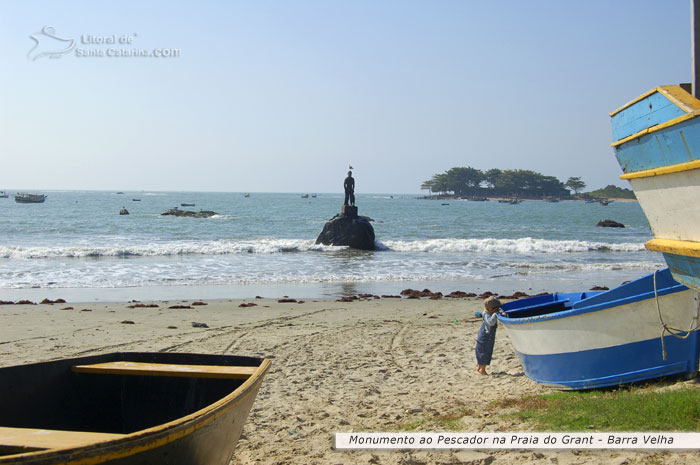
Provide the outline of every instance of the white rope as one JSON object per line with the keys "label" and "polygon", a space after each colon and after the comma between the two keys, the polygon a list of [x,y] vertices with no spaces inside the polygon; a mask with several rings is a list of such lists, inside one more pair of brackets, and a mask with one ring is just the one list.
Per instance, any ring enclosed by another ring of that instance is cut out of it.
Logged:
{"label": "white rope", "polygon": [[658,270],[655,270],[653,275],[654,293],[658,315],[662,328],[661,333],[662,355],[664,362],[667,358],[664,336],[668,332],[670,335],[679,339],[687,339],[690,335],[692,331],[698,330],[698,317],[697,312],[693,317],[690,324],[690,328],[686,330],[670,327],[664,322],[660,307],[656,277]]}

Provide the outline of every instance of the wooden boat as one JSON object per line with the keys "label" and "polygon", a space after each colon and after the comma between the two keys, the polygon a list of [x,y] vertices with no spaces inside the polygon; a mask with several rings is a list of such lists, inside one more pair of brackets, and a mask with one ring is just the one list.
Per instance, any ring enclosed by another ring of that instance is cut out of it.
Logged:
{"label": "wooden boat", "polygon": [[[624,384],[668,375],[681,374],[691,377],[697,372],[700,353],[700,341],[697,331],[689,331],[697,325],[698,309],[694,291],[675,281],[667,268],[608,291],[567,294],[552,294],[509,302],[501,306],[507,316],[499,316],[499,321],[505,326],[526,375],[537,382],[562,389],[587,389]],[[665,333],[663,339],[661,320],[671,328],[686,329],[680,333],[681,338]]]}
{"label": "wooden boat", "polygon": [[647,249],[662,252],[676,280],[700,291],[700,204],[697,200],[700,194],[700,102],[680,86],[662,86],[653,89],[611,113],[616,157],[624,173],[621,178],[629,181],[650,224],[655,237],[646,243]]}
{"label": "wooden boat", "polygon": [[15,196],[15,201],[18,203],[43,203],[46,199],[47,195],[41,194],[17,193]]}
{"label": "wooden boat", "polygon": [[96,464],[227,465],[230,460],[255,396],[270,365],[267,359],[233,356],[169,353],[114,353],[101,355],[0,368],[0,464],[65,465]]}

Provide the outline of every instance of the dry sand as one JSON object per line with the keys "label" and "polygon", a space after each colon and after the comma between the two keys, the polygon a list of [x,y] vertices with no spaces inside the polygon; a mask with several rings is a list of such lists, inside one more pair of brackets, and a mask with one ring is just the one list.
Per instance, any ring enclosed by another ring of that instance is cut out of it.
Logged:
{"label": "dry sand", "polygon": [[[561,464],[634,463],[675,464],[698,463],[700,456],[698,452],[437,450],[425,451],[337,451],[333,449],[334,432],[396,431],[411,425],[414,431],[444,431],[440,417],[459,417],[464,432],[515,432],[531,430],[529,426],[501,416],[488,405],[495,400],[551,391],[525,377],[503,327],[499,330],[489,377],[477,374],[473,348],[480,321],[473,313],[482,307],[480,299],[434,300],[383,299],[348,303],[330,301],[280,304],[275,300],[248,300],[258,306],[241,308],[241,301],[214,301],[187,309],[168,309],[174,305],[187,305],[193,302],[157,302],[158,307],[129,309],[127,303],[28,305],[0,305],[0,362],[2,366],[114,351],[167,351],[249,355],[271,358],[272,367],[255,402],[234,456],[232,464],[382,464],[403,465],[442,464],[513,464],[542,463]],[[192,322],[206,322],[210,328],[192,328]]]}

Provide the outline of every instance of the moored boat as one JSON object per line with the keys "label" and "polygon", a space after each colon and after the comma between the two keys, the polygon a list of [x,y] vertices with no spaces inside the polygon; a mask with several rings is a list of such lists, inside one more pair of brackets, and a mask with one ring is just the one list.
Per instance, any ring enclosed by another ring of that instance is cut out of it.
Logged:
{"label": "moored boat", "polygon": [[18,203],[43,203],[46,199],[47,196],[43,194],[19,193],[15,194],[15,201]]}
{"label": "moored boat", "polygon": [[[553,294],[508,302],[501,307],[507,316],[499,316],[499,321],[505,326],[526,375],[537,382],[562,389],[587,389],[624,384],[674,374],[692,376],[697,372],[700,346],[697,332],[698,306],[694,291],[675,281],[667,268],[608,291],[568,294]],[[676,335],[671,335],[668,331],[661,337],[664,326]]]}
{"label": "moored boat", "polygon": [[224,465],[229,463],[251,406],[270,364],[268,360],[248,357],[170,353],[114,353],[102,355],[0,368],[0,464],[121,464]]}
{"label": "moored boat", "polygon": [[9,194],[5,191],[0,191],[0,198],[9,198]]}

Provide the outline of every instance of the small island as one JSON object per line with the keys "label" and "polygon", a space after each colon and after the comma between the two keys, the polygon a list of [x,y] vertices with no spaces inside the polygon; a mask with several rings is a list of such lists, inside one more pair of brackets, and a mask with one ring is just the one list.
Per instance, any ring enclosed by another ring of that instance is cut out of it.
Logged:
{"label": "small island", "polygon": [[634,193],[630,190],[611,185],[591,192],[582,192],[587,184],[579,177],[570,177],[565,183],[553,176],[547,176],[531,170],[502,170],[496,168],[484,171],[471,167],[454,167],[443,173],[434,175],[431,179],[422,183],[421,190],[428,190],[430,195],[426,198],[457,198],[473,200],[485,200],[489,198],[522,199],[537,199],[546,200],[559,199],[566,200],[608,198],[629,199],[635,199]]}

